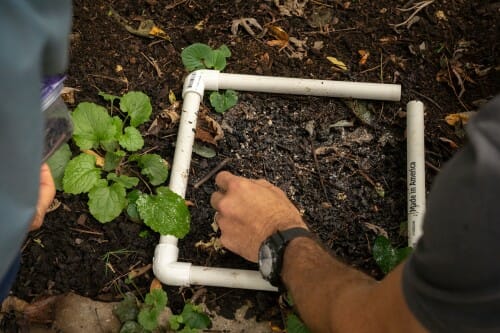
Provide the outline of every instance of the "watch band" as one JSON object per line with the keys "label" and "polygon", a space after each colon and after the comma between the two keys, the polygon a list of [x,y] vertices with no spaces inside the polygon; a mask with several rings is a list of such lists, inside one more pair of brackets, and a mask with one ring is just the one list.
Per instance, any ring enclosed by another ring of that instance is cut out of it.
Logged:
{"label": "watch band", "polygon": [[269,275],[262,275],[267,280],[273,285],[279,287],[280,289],[284,287],[281,280],[281,273],[283,262],[284,253],[287,245],[294,239],[300,237],[304,237],[313,238],[313,234],[309,230],[302,227],[296,227],[281,231],[278,231],[272,235],[263,243],[274,248],[276,257],[272,259],[273,266]]}

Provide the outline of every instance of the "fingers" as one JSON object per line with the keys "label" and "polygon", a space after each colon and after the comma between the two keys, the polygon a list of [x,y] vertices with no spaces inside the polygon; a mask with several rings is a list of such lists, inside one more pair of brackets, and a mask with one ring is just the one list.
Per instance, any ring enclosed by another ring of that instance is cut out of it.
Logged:
{"label": "fingers", "polygon": [[215,182],[219,189],[224,190],[222,191],[227,191],[228,186],[230,181],[238,177],[227,171],[223,171],[219,173],[218,173],[215,179]]}
{"label": "fingers", "polygon": [[210,199],[210,203],[213,208],[218,211],[219,209],[219,204],[224,195],[220,192],[213,192]]}
{"label": "fingers", "polygon": [[46,163],[41,166],[40,173],[39,195],[36,208],[36,213],[31,225],[30,230],[33,230],[38,228],[42,225],[45,214],[55,196],[56,191],[54,181],[50,169]]}

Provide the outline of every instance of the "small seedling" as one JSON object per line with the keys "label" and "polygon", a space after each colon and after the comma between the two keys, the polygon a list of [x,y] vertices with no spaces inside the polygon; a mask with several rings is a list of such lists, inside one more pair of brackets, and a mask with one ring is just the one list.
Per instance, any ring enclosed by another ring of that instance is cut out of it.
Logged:
{"label": "small seedling", "polygon": [[[230,51],[224,44],[215,50],[206,44],[196,43],[185,48],[181,54],[182,61],[185,67],[188,71],[192,71],[200,69],[213,69],[221,71],[226,67],[226,59],[232,55]],[[218,113],[223,113],[232,107],[237,104],[238,96],[234,90],[228,90],[221,93],[217,92],[212,92],[209,97],[210,103]]]}
{"label": "small seedling", "polygon": [[[159,316],[166,306],[168,301],[166,292],[162,289],[153,289],[150,293],[146,294],[143,304],[132,294],[126,294],[123,300],[115,308],[113,312],[122,324],[120,333],[144,333],[154,331],[159,327],[158,320]],[[171,315],[169,318],[169,326],[173,331],[187,333],[196,333],[211,326],[211,320],[203,311],[200,307],[190,303],[186,303],[181,314],[177,315]]]}
{"label": "small seedling", "polygon": [[[49,165],[54,168],[57,183],[67,194],[87,194],[89,210],[92,216],[102,223],[110,222],[126,211],[132,221],[142,221],[153,230],[163,235],[168,234],[183,238],[189,231],[190,214],[183,199],[167,187],[161,186],[168,177],[169,165],[160,155],[140,152],[144,145],[144,140],[138,127],[151,119],[152,108],[149,97],[141,92],[130,92],[120,97],[106,94],[100,94],[107,100],[112,102],[119,100],[120,115],[111,116],[105,108],[97,104],[85,102],[78,105],[71,115],[74,127],[73,140],[82,152],[72,158],[72,154],[68,145],[64,145],[49,161]],[[145,187],[150,193],[143,193],[137,188],[141,180]]]}
{"label": "small seedling", "polygon": [[393,247],[390,242],[387,238],[382,236],[378,236],[375,241],[373,248],[373,256],[377,264],[385,275],[392,270],[400,263],[409,256],[412,251],[412,247],[406,247],[398,249]]}
{"label": "small seedling", "polygon": [[195,305],[190,303],[186,303],[181,314],[177,315],[172,315],[169,319],[169,324],[171,329],[177,332],[188,333],[196,333],[203,329],[209,328],[211,325],[211,321],[209,317],[204,313],[200,306]]}

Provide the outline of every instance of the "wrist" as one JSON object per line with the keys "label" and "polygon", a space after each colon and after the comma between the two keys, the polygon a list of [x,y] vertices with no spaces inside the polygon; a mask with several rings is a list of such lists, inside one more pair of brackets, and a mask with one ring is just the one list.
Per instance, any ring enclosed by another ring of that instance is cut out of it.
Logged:
{"label": "wrist", "polygon": [[278,230],[266,239],[261,245],[259,249],[259,268],[263,278],[270,282],[272,285],[280,287],[282,286],[281,272],[282,272],[284,253],[290,242],[294,241],[298,238],[309,238],[313,236],[308,229],[301,226],[299,226],[286,229],[287,230]]}

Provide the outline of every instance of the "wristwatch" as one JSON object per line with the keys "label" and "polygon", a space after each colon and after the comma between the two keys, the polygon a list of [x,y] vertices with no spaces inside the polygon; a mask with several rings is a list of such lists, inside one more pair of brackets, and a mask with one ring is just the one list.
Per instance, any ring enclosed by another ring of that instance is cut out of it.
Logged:
{"label": "wristwatch", "polygon": [[283,262],[283,257],[285,249],[288,243],[295,238],[300,237],[313,237],[310,231],[301,227],[297,227],[282,231],[278,231],[265,240],[261,245],[259,251],[258,264],[259,262],[259,269],[264,279],[270,282],[272,286],[282,287],[281,278],[281,273]]}

